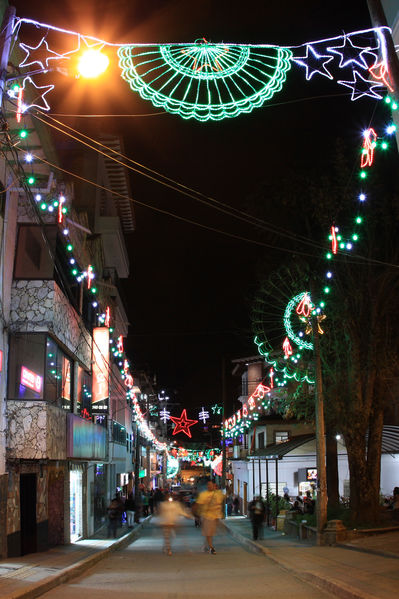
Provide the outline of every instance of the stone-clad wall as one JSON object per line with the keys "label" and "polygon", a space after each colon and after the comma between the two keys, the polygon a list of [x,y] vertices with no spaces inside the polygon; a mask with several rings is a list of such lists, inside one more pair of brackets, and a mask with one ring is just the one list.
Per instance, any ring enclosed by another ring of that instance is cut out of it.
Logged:
{"label": "stone-clad wall", "polygon": [[61,460],[66,459],[66,413],[60,408],[50,405],[43,401],[28,401],[8,400],[7,405],[7,417],[9,425],[7,439],[7,458],[30,459],[44,459]]}
{"label": "stone-clad wall", "polygon": [[52,332],[89,370],[91,363],[91,337],[81,321],[80,317],[71,305],[56,283],[52,280],[15,280],[12,285],[11,308],[11,332]]}

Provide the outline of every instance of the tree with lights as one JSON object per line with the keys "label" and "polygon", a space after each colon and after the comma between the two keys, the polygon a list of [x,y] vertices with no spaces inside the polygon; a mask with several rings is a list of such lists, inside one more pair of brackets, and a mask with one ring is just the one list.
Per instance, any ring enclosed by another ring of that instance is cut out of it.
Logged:
{"label": "tree with lights", "polygon": [[[392,179],[393,168],[397,167],[397,155],[378,155],[376,168],[358,172],[363,191],[354,206],[353,198],[360,185],[348,176],[350,162],[341,150],[332,165],[330,176],[308,178],[305,188],[290,181],[290,194],[284,199],[299,215],[303,197],[302,189],[306,189],[307,211],[302,220],[305,231],[311,222],[318,231],[330,232],[325,254],[308,262],[304,257],[294,259],[291,271],[293,281],[297,276],[300,287],[306,278],[315,277],[315,287],[325,296],[325,320],[320,344],[327,428],[344,436],[350,472],[350,504],[353,523],[372,523],[378,521],[380,492],[381,446],[385,410],[393,400],[392,387],[398,372],[399,356],[399,326],[396,311],[399,283],[397,268],[399,257],[397,242],[399,231],[398,189],[397,181]],[[309,420],[313,418],[313,397],[304,383],[299,382],[294,391],[281,396],[279,410]],[[347,230],[337,227],[338,255],[333,257],[331,250],[331,223],[343,223]],[[356,250],[351,252],[353,241],[357,242]],[[270,315],[270,303],[263,308]],[[322,278],[327,276],[329,282],[326,286]],[[320,242],[315,234],[315,245]],[[283,284],[281,291],[285,301]],[[273,328],[270,335],[275,338]]]}

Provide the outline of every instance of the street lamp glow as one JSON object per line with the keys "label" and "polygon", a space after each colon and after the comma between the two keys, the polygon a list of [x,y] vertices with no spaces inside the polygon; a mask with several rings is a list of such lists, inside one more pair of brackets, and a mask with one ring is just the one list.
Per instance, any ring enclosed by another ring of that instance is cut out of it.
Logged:
{"label": "street lamp glow", "polygon": [[88,78],[94,78],[102,74],[107,68],[109,64],[109,57],[97,50],[87,50],[80,58],[78,64],[78,70],[81,76]]}

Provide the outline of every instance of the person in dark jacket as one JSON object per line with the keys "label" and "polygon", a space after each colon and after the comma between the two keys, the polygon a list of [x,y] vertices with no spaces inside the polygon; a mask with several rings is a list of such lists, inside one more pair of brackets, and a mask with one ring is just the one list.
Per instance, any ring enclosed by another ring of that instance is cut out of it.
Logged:
{"label": "person in dark jacket", "polygon": [[248,505],[248,514],[252,523],[253,537],[254,541],[258,539],[262,530],[264,519],[265,521],[266,509],[265,504],[260,496],[255,496],[252,501]]}
{"label": "person in dark jacket", "polygon": [[134,520],[135,504],[132,493],[130,493],[126,501],[125,502],[125,507],[127,522],[128,528],[133,528],[134,524]]}
{"label": "person in dark jacket", "polygon": [[107,509],[108,521],[108,539],[112,534],[113,538],[116,538],[118,529],[121,525],[122,513],[121,503],[116,496],[112,500]]}

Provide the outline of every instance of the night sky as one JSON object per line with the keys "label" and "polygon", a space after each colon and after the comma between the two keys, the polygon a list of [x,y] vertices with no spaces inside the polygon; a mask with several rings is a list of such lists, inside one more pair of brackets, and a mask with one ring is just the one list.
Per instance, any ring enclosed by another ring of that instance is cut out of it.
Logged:
{"label": "night sky", "polygon": [[[375,105],[368,100],[351,103],[349,90],[319,77],[307,83],[303,72],[292,70],[283,91],[273,97],[271,103],[246,115],[220,122],[202,123],[163,113],[131,92],[116,71],[95,86],[75,81],[51,109],[58,114],[128,114],[149,116],[95,119],[83,118],[64,118],[69,125],[91,134],[100,130],[123,134],[127,154],[139,162],[224,203],[246,211],[265,184],[277,186],[287,170],[306,170],[318,161],[321,168],[328,168],[331,147],[337,134],[357,144]],[[208,406],[221,400],[221,367],[223,355],[227,360],[255,354],[249,317],[251,302],[257,286],[257,272],[266,265],[271,269],[287,256],[282,250],[273,250],[208,231],[140,206],[135,206],[136,232],[127,238],[132,274],[125,286],[130,327],[127,349],[134,364],[157,374],[159,384],[184,407],[192,408],[188,415],[194,418],[197,406]],[[316,1],[299,2],[223,1],[152,0],[108,1],[103,0],[55,3],[51,0],[43,0],[39,3],[15,2],[17,14],[116,42],[190,42],[202,37],[212,42],[270,43],[292,45],[371,27],[366,0],[339,1],[332,3]],[[132,172],[131,183],[133,198],[210,227],[287,249],[287,240],[257,230]],[[270,213],[262,211],[274,224],[287,225],[281,210],[274,211],[272,201]],[[294,227],[295,215],[289,215],[288,226]]]}

